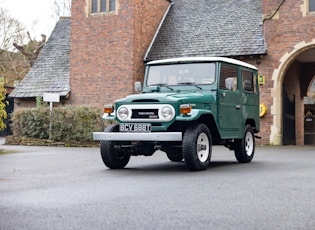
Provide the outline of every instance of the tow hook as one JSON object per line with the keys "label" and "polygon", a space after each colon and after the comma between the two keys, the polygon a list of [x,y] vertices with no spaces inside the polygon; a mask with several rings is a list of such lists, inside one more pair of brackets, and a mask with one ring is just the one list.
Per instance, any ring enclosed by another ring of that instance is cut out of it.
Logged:
{"label": "tow hook", "polygon": [[157,141],[157,143],[155,143],[154,148],[154,150],[161,150],[162,148],[161,143],[160,145]]}

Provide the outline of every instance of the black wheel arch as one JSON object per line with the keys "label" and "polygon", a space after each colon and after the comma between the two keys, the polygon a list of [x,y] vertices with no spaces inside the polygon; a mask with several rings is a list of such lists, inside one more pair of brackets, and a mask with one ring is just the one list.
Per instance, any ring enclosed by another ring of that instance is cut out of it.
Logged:
{"label": "black wheel arch", "polygon": [[255,133],[257,133],[259,130],[258,131],[256,127],[256,123],[254,119],[248,118],[245,123],[244,127],[247,127],[245,126],[250,125],[252,128],[254,132]]}
{"label": "black wheel arch", "polygon": [[196,125],[201,123],[205,124],[208,128],[211,134],[212,138],[212,143],[215,144],[219,143],[221,141],[221,137],[214,118],[212,114],[202,114],[197,120],[189,121],[190,122],[184,121],[175,121],[168,129],[168,131],[181,131],[183,134],[187,128],[193,126],[191,125]]}

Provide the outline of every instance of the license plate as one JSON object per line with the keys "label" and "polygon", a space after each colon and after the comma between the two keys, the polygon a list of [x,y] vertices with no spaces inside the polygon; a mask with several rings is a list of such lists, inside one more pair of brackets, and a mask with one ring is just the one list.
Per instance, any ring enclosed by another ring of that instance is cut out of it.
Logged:
{"label": "license plate", "polygon": [[149,123],[128,123],[124,124],[120,124],[120,131],[123,132],[150,132],[151,130],[151,124]]}

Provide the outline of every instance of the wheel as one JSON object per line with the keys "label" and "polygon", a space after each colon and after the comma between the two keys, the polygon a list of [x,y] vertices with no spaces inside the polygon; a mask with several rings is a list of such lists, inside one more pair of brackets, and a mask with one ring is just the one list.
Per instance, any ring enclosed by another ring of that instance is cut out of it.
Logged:
{"label": "wheel", "polygon": [[183,154],[181,148],[167,148],[166,151],[167,156],[170,161],[177,162],[181,162],[183,159]]}
{"label": "wheel", "polygon": [[255,150],[255,142],[254,133],[252,128],[250,125],[246,125],[244,135],[245,136],[241,139],[237,139],[235,142],[235,156],[238,162],[241,163],[250,163],[253,158]]}
{"label": "wheel", "polygon": [[209,168],[212,149],[212,144],[211,135],[209,130],[207,126],[203,124],[199,124],[196,126],[191,126],[186,130],[184,134],[183,139],[182,149],[185,162],[189,169],[193,171],[200,171]]}
{"label": "wheel", "polygon": [[[104,163],[108,168],[115,169],[120,169],[125,167],[128,163],[130,159],[130,155],[126,154],[119,150],[114,148],[114,142],[112,141],[106,141],[104,140],[100,142],[100,150],[102,159]],[[107,127],[104,132],[118,132],[119,130],[119,125],[115,124]]]}

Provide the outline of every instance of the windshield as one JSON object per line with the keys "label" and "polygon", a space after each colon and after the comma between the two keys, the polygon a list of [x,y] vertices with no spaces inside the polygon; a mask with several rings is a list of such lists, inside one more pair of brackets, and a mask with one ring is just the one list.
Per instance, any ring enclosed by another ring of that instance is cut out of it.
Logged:
{"label": "windshield", "polygon": [[174,64],[150,66],[149,70],[146,84],[149,86],[158,85],[163,86],[194,85],[206,85],[213,84],[215,80],[215,63],[185,63],[183,64]]}

